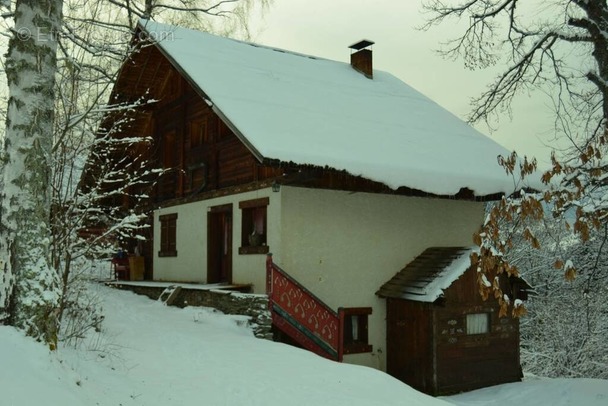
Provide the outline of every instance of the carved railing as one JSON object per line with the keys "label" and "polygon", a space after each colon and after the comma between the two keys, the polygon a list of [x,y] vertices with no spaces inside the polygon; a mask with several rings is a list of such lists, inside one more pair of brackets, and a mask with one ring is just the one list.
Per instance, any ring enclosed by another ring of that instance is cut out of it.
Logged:
{"label": "carved railing", "polygon": [[279,329],[290,337],[303,347],[322,356],[333,360],[342,361],[343,351],[342,338],[343,334],[344,318],[342,311],[336,312],[279,267],[272,260],[272,254],[268,254],[266,263],[267,277],[267,285],[266,289],[269,299],[269,305],[275,327]]}

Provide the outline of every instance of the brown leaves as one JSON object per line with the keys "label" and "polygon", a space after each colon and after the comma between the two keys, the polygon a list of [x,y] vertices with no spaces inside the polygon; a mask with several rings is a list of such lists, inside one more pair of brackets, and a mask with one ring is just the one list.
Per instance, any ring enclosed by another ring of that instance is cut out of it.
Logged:
{"label": "brown leaves", "polygon": [[505,302],[504,302],[500,304],[499,317],[501,318],[507,316],[508,312],[508,304]]}
{"label": "brown leaves", "polygon": [[520,163],[520,174],[522,178],[525,178],[526,176],[531,174],[536,171],[537,167],[537,162],[535,158],[532,158],[530,161],[525,155],[522,163]]}
{"label": "brown leaves", "polygon": [[566,280],[571,282],[572,281],[576,278],[576,269],[572,267],[573,268],[567,268],[564,274],[564,276]]}
{"label": "brown leaves", "polygon": [[593,144],[589,144],[587,147],[579,156],[581,163],[585,164],[589,162],[593,159],[595,158],[595,159],[599,160],[603,157],[602,151],[599,147],[600,146],[604,144],[601,140],[601,136],[600,138],[600,142],[598,147],[593,146]]}
{"label": "brown leaves", "polygon": [[567,281],[573,281],[576,277],[577,271],[571,261],[568,261],[564,263],[561,259],[557,259],[554,264],[554,268],[557,269],[564,269],[564,276]]}
{"label": "brown leaves", "polygon": [[569,281],[573,281],[576,277],[576,269],[572,263],[573,262],[568,261],[564,266],[565,267],[565,271],[564,275],[566,280]]}
{"label": "brown leaves", "polygon": [[584,218],[577,218],[577,219],[574,224],[574,231],[579,234],[580,238],[584,242],[588,241],[590,236],[590,231],[588,223],[586,222]]}
{"label": "brown leaves", "polygon": [[552,166],[552,170],[550,172],[552,176],[561,174],[563,169],[560,163],[557,159],[554,152],[552,152],[551,157]]}
{"label": "brown leaves", "polygon": [[507,157],[499,156],[498,159],[498,163],[504,168],[507,173],[507,174],[512,175],[514,172],[515,166],[517,162],[517,153],[513,152]]}
{"label": "brown leaves", "polygon": [[519,276],[518,268],[505,262],[501,256],[494,255],[493,251],[487,248],[481,247],[479,254],[475,253],[471,254],[471,265],[477,269],[477,283],[479,293],[483,300],[487,300],[491,297],[499,305],[499,316],[504,317],[508,315],[510,310],[513,317],[518,317],[525,314],[525,309],[521,303],[522,309],[515,310],[511,301],[505,294],[502,289],[500,279],[506,279],[506,275]]}
{"label": "brown leaves", "polygon": [[[563,160],[552,153],[551,160],[551,168],[542,175],[542,181],[548,187],[541,192],[532,193],[522,190],[512,196],[504,197],[491,208],[482,227],[473,237],[474,243],[480,247],[480,255],[475,259],[479,274],[478,279],[479,291],[484,299],[496,300],[500,306],[502,315],[512,314],[515,318],[524,315],[526,311],[523,303],[510,303],[509,298],[504,296],[500,284],[495,283],[495,277],[502,275],[518,275],[518,270],[506,262],[513,248],[518,249],[518,245],[524,244],[535,249],[542,249],[543,242],[535,235],[537,229],[533,224],[539,224],[544,220],[549,207],[557,218],[567,213],[569,220],[562,223],[564,228],[573,233],[584,242],[588,241],[596,230],[600,229],[608,220],[608,199],[601,197],[607,194],[608,182],[608,163],[605,157],[608,151],[608,132],[590,141],[581,150]],[[536,161],[518,157],[513,153],[508,156],[499,158],[499,162],[507,173],[514,176],[519,175],[523,178],[537,170]],[[567,281],[576,278],[577,270],[570,262],[557,257],[552,264],[557,271],[562,271]],[[570,219],[575,208],[574,219]]]}
{"label": "brown leaves", "polygon": [[481,246],[482,242],[482,240],[481,236],[479,232],[475,233],[474,233],[473,237],[473,241],[476,246]]}
{"label": "brown leaves", "polygon": [[528,157],[524,155],[523,160],[518,159],[518,154],[514,150],[508,157],[498,156],[498,162],[505,170],[508,175],[513,175],[515,172],[515,168],[519,166],[519,175],[522,179],[536,171],[537,167],[537,162],[535,158],[528,159]]}
{"label": "brown leaves", "polygon": [[534,236],[529,228],[525,228],[523,235],[524,239],[530,242],[531,246],[536,249],[540,249],[540,244],[537,238]]}
{"label": "brown leaves", "polygon": [[512,316],[517,318],[525,316],[527,314],[527,310],[523,303],[518,305],[513,306],[512,315]]}

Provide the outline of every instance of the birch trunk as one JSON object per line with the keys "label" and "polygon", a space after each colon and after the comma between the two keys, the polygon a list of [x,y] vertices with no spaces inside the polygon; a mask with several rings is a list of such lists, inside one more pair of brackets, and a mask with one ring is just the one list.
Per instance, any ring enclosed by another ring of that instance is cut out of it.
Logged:
{"label": "birch trunk", "polygon": [[1,195],[0,259],[2,270],[0,281],[0,318],[55,348],[57,337],[57,310],[59,295],[59,285],[58,278],[49,261],[50,230],[49,225],[52,130],[54,117],[54,91],[56,68],[57,37],[62,17],[63,0],[17,0],[15,7],[15,26],[6,59],[6,72],[9,89],[9,97],[5,138],[2,152]]}

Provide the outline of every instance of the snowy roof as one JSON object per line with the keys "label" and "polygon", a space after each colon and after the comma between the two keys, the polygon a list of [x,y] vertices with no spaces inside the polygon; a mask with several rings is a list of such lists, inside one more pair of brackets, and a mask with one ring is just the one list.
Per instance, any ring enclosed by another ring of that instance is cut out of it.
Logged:
{"label": "snowy roof", "polygon": [[449,247],[434,247],[427,249],[393,277],[378,290],[377,294],[382,297],[398,298],[422,302],[433,302],[443,295],[443,291],[451,286],[470,266],[470,255],[475,248]]}
{"label": "snowy roof", "polygon": [[438,195],[454,195],[462,188],[471,189],[478,196],[513,192],[513,183],[497,163],[497,155],[508,155],[508,151],[393,75],[375,69],[372,80],[351,68],[349,63],[333,61],[225,38],[197,31],[142,20],[139,25],[153,38],[158,39],[157,47],[206,99],[218,114],[260,160],[268,159],[333,168],[385,184],[391,188],[407,187]]}

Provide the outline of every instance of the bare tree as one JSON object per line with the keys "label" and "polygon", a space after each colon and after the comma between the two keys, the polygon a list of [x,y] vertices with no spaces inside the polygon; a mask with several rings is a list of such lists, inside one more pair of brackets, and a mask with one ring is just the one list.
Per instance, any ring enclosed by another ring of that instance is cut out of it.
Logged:
{"label": "bare tree", "polygon": [[[463,59],[469,68],[483,68],[503,62],[506,67],[482,95],[473,100],[473,108],[469,118],[470,122],[491,121],[500,113],[508,110],[514,98],[520,93],[534,88],[541,89],[553,97],[557,135],[569,141],[569,147],[559,154],[552,154],[552,169],[543,174],[544,190],[539,193],[522,193],[503,199],[491,212],[475,240],[481,247],[481,254],[473,258],[490,279],[502,272],[518,274],[518,267],[503,260],[515,244],[514,236],[519,227],[526,242],[538,249],[542,245],[531,228],[525,229],[529,223],[543,220],[545,207],[550,207],[557,216],[573,211],[575,220],[563,225],[573,230],[585,243],[595,230],[600,230],[606,222],[608,211],[607,169],[608,63],[608,6],[605,0],[560,0],[529,2],[517,0],[429,0],[424,7],[432,14],[427,27],[452,19],[466,20],[465,28],[461,35],[447,43],[442,51],[446,56]],[[507,172],[518,178],[527,176],[536,170],[536,160],[520,159],[514,154],[501,161]],[[497,284],[487,288],[480,284],[482,295],[494,294],[503,305],[503,314],[510,305],[515,315],[522,314],[524,309],[505,300]],[[554,259],[554,268],[563,270],[567,280],[576,276],[576,263],[557,255]],[[502,227],[504,220],[515,221],[509,228]]]}
{"label": "bare tree", "polygon": [[[115,130],[128,125],[139,105],[151,102],[145,98],[120,105],[106,105],[113,82],[122,64],[134,50],[132,41],[139,18],[156,19],[171,23],[185,22],[211,30],[220,27],[225,31],[241,30],[247,36],[245,17],[253,6],[269,4],[270,0],[111,0],[107,2],[88,0],[43,1],[19,0],[10,13],[11,2],[1,3],[10,9],[2,16],[9,17],[7,29],[12,33],[6,65],[6,73],[10,94],[5,141],[2,157],[2,203],[0,237],[0,322],[17,326],[54,347],[57,341],[58,325],[64,314],[73,315],[79,312],[66,311],[80,291],[70,287],[74,277],[72,265],[75,260],[92,254],[109,253],[115,236],[134,237],[141,228],[145,212],[107,209],[109,199],[129,199],[141,201],[146,198],[145,187],[153,182],[155,173],[128,169],[142,166],[140,155],[124,154],[124,150],[139,151],[146,148],[126,148],[134,143],[145,144],[149,141],[143,137],[114,137]],[[96,166],[83,186],[81,175],[88,160],[94,158]],[[103,231],[93,236],[82,232],[93,223],[105,225]],[[101,120],[110,116],[113,120],[98,131]],[[93,315],[94,321],[83,325],[95,325],[99,316]],[[210,18],[219,22],[209,23]]]}
{"label": "bare tree", "polygon": [[[608,43],[605,34],[608,25],[606,1],[597,0],[559,0],[528,2],[517,0],[476,0],[454,1],[430,0],[424,7],[433,14],[426,27],[452,19],[467,19],[469,23],[462,35],[449,41],[441,51],[445,56],[456,58],[462,57],[469,68],[484,68],[499,62],[507,66],[482,95],[473,100],[473,109],[469,117],[469,121],[489,120],[493,114],[508,108],[515,96],[526,89],[544,86],[557,96],[556,105],[558,114],[567,116],[558,119],[574,119],[576,114],[582,114],[587,125],[586,138],[604,134],[604,118],[608,116],[608,81]],[[566,127],[567,134],[571,135],[570,130]]]}
{"label": "bare tree", "polygon": [[[523,370],[540,376],[557,377],[587,377],[605,379],[608,375],[608,342],[604,339],[608,331],[608,304],[605,299],[608,288],[608,273],[606,269],[606,252],[608,240],[607,226],[602,230],[593,232],[586,244],[581,244],[578,237],[564,230],[563,220],[554,218],[549,214],[540,222],[530,222],[529,226],[542,248],[536,249],[521,240],[525,238],[521,234],[514,241],[514,249],[508,252],[507,261],[521,270],[522,275],[534,288],[534,294],[529,297],[527,305],[528,313],[521,323],[521,358]],[[577,279],[567,280],[555,270],[553,264],[556,257],[568,258],[580,267]]]}

